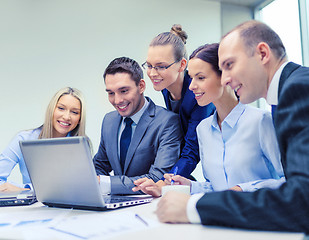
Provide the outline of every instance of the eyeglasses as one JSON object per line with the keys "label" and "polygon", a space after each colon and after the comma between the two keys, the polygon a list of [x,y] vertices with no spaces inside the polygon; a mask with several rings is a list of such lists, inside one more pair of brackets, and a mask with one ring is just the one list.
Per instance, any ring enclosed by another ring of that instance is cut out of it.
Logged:
{"label": "eyeglasses", "polygon": [[154,66],[150,65],[146,62],[142,64],[142,66],[145,70],[149,70],[150,71],[151,69],[155,69],[157,71],[163,71],[167,69],[173,65],[174,64],[180,61],[176,61],[167,66]]}

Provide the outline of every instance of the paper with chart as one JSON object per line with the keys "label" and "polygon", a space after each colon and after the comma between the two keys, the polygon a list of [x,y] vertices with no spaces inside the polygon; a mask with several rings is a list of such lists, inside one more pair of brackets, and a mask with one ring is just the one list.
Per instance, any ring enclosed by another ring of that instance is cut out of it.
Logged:
{"label": "paper with chart", "polygon": [[104,236],[104,239],[128,232],[132,232],[155,227],[160,224],[156,221],[145,218],[132,212],[114,212],[112,213],[96,213],[83,215],[73,216],[66,218],[62,221],[58,222],[56,226],[52,227],[51,229],[73,236],[80,239],[95,239]]}
{"label": "paper with chart", "polygon": [[43,209],[35,210],[31,209],[31,211],[3,213],[0,213],[0,233],[2,229],[3,230],[7,231],[8,230],[16,230],[25,228],[38,227],[47,227],[61,219],[69,213],[72,211],[70,210],[52,210],[48,211],[47,209]]}

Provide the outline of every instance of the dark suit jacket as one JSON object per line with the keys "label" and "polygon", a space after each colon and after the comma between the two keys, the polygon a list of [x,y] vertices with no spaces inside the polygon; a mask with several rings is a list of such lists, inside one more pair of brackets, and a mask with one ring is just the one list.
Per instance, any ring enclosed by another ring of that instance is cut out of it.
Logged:
{"label": "dark suit jacket", "polygon": [[[193,92],[189,90],[189,86],[191,82],[191,78],[189,76],[186,71],[185,75],[182,90],[182,96],[180,101],[181,103],[179,111],[179,115],[182,128],[184,135],[184,143],[183,147],[181,151],[181,156],[179,160],[175,166],[178,166],[178,170],[177,174],[181,175],[185,177],[189,177],[191,173],[195,168],[200,159],[199,156],[199,149],[196,131],[196,128],[200,121],[208,117],[214,113],[215,107],[212,103],[202,107],[198,105]],[[170,92],[165,88],[162,92],[166,106],[168,110],[172,110],[170,103]],[[173,170],[169,171],[173,173]]]}
{"label": "dark suit jacket", "polygon": [[137,125],[129,146],[125,161],[124,172],[122,171],[118,154],[118,131],[122,118],[116,110],[106,114],[103,120],[101,134],[101,139],[98,151],[93,160],[95,165],[96,171],[98,175],[108,175],[113,170],[115,176],[111,176],[111,194],[136,194],[131,190],[134,186],[133,181],[139,178],[147,177],[157,181],[161,179],[164,173],[169,171],[179,158],[182,135],[178,115],[156,105],[148,98],[149,105],[141,117]]}
{"label": "dark suit jacket", "polygon": [[288,63],[283,70],[279,82],[278,103],[274,119],[275,128],[281,153],[282,161],[287,181],[277,190],[261,189],[255,192],[238,192],[228,191],[206,194],[197,202],[197,208],[203,224],[208,225],[221,225],[254,229],[304,232],[309,233],[309,68],[299,66],[293,63]]}

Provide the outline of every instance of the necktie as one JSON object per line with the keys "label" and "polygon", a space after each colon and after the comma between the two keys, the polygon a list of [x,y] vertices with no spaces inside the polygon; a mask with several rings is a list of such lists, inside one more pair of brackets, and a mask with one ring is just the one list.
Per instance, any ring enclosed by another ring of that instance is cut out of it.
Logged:
{"label": "necktie", "polygon": [[122,169],[123,171],[124,169],[125,161],[128,148],[130,144],[131,140],[132,130],[132,126],[133,120],[130,118],[125,118],[124,121],[126,124],[126,125],[121,135],[120,142],[120,162]]}
{"label": "necktie", "polygon": [[275,111],[276,113],[276,107],[278,106],[274,105],[271,105],[271,111],[273,119],[274,119]]}

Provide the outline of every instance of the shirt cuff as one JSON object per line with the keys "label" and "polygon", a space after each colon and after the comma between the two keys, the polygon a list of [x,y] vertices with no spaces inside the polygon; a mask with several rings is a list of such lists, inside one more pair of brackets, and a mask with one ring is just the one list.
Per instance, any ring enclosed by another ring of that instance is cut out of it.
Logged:
{"label": "shirt cuff", "polygon": [[110,194],[111,192],[111,181],[109,176],[101,175],[100,176],[100,189],[102,194]]}
{"label": "shirt cuff", "polygon": [[195,223],[200,224],[201,222],[201,221],[200,217],[196,208],[197,201],[203,196],[204,196],[204,193],[199,193],[201,194],[195,194],[191,196],[188,202],[187,207],[187,214],[188,218],[191,223]]}
{"label": "shirt cuff", "polygon": [[251,187],[253,186],[249,183],[243,183],[235,185],[241,188],[243,192],[251,192],[256,190],[258,190]]}
{"label": "shirt cuff", "polygon": [[198,188],[197,185],[198,187],[198,182],[194,181],[191,181],[191,185],[190,190],[191,195],[198,193],[197,188]]}

